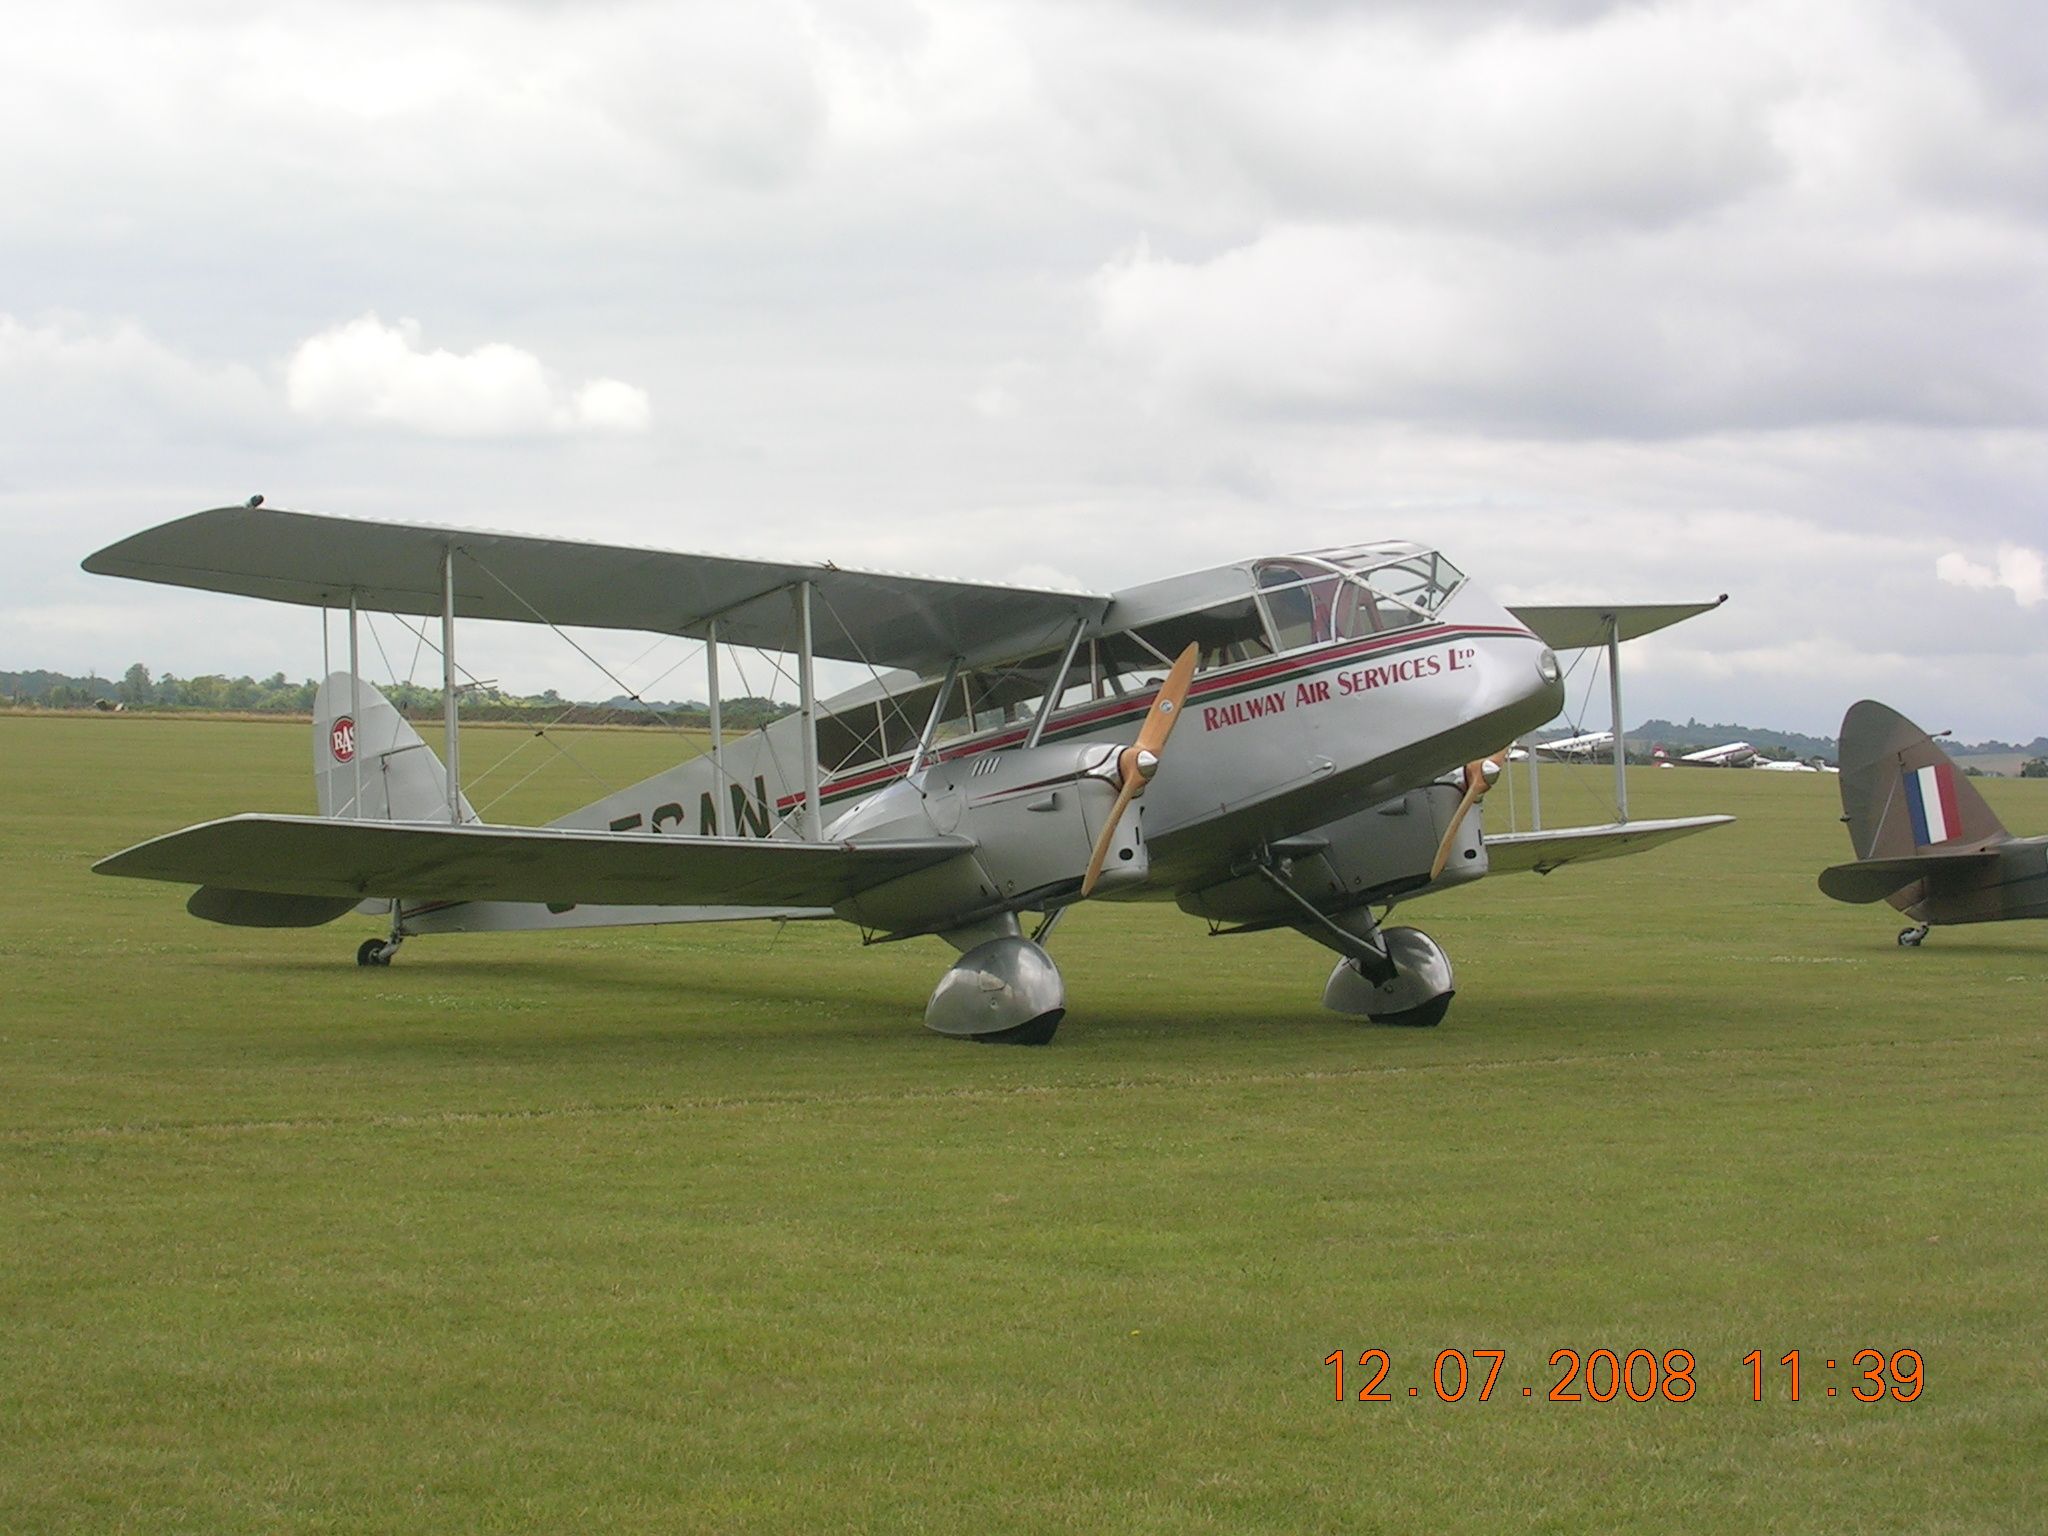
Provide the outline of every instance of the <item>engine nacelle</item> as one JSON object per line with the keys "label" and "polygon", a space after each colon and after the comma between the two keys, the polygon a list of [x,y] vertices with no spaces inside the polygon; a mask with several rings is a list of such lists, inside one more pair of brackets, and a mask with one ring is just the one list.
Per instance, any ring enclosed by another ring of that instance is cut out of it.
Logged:
{"label": "engine nacelle", "polygon": [[[1481,878],[1489,864],[1481,833],[1481,806],[1463,820],[1443,872],[1433,885],[1428,878],[1431,863],[1462,792],[1454,785],[1439,783],[1419,788],[1371,809],[1354,813],[1273,848],[1277,869],[1296,892],[1326,914],[1385,903]],[[1291,922],[1299,911],[1261,877],[1249,873],[1179,897],[1182,909],[1214,921],[1233,923]]]}
{"label": "engine nacelle", "polygon": [[[1059,905],[1075,898],[1100,831],[1117,798],[1120,745],[1099,743],[1002,750],[939,762],[870,796],[827,827],[826,840],[855,842],[954,834],[974,838],[977,847],[958,858],[868,890],[837,907],[838,915],[863,927],[899,935],[950,931],[998,913]],[[1126,811],[1111,844],[1098,892],[1143,882],[1149,872],[1139,800]]]}

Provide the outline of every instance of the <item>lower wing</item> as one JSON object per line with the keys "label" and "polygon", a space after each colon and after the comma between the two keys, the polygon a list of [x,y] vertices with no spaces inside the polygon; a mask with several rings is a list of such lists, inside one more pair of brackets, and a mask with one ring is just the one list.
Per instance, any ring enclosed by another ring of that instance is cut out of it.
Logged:
{"label": "lower wing", "polygon": [[711,905],[730,908],[828,908],[874,886],[969,853],[977,845],[969,838],[949,837],[854,844],[650,835],[522,827],[375,822],[254,814],[205,823],[129,848],[94,865],[99,873],[193,884],[220,892],[273,894],[335,903],[387,897],[418,901],[508,901],[552,904]]}
{"label": "lower wing", "polygon": [[1632,822],[1484,836],[1490,874],[1532,871],[1542,875],[1568,864],[1634,854],[1694,833],[1733,823],[1732,815],[1708,816]]}

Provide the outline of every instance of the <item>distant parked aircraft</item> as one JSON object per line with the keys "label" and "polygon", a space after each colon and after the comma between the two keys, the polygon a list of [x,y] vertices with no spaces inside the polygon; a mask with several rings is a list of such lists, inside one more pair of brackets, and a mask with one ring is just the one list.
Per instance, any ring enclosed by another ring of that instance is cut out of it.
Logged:
{"label": "distant parked aircraft", "polygon": [[1531,744],[1530,750],[1542,756],[1563,760],[1587,760],[1609,753],[1614,739],[1612,731],[1601,731]]}
{"label": "distant parked aircraft", "polygon": [[1736,767],[1749,765],[1758,755],[1755,748],[1747,741],[1735,741],[1686,753],[1674,760],[1680,765]]}
{"label": "distant parked aircraft", "polygon": [[2009,834],[1966,777],[1919,726],[1879,702],[1864,700],[1850,706],[1840,736],[1841,796],[1857,861],[1828,868],[1818,878],[1823,893],[1849,904],[1885,901],[1915,921],[1897,935],[1899,945],[1917,948],[1933,925],[2048,917],[2048,837],[2015,838]]}

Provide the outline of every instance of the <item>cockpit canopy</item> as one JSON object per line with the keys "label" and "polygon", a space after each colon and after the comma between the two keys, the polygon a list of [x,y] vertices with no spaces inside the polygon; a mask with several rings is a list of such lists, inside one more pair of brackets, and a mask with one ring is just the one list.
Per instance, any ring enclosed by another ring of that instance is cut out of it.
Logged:
{"label": "cockpit canopy", "polygon": [[1407,545],[1368,545],[1258,561],[1255,570],[1259,591],[1281,651],[1385,633],[1428,621],[1464,581],[1464,575],[1438,552]]}

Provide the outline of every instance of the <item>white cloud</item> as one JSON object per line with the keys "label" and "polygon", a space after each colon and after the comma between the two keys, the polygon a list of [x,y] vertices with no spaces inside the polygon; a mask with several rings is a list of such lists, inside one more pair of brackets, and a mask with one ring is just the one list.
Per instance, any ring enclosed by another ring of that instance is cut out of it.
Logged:
{"label": "white cloud", "polygon": [[1142,243],[1098,271],[1093,290],[1100,334],[1112,353],[1176,399],[1200,408],[1258,415],[1327,413],[1591,434],[1660,435],[1875,420],[1982,426],[2036,424],[2048,410],[2048,383],[2034,360],[2048,351],[2048,239],[2040,231],[1938,210],[1867,223],[1751,215],[1705,227],[1532,242],[1466,231],[1286,224],[1207,259],[1173,260]]}
{"label": "white cloud", "polygon": [[275,418],[275,405],[259,372],[243,364],[199,362],[167,347],[132,320],[65,315],[31,323],[0,311],[0,442],[13,437],[26,446],[53,437],[188,433],[203,424],[219,431],[245,432]]}
{"label": "white cloud", "polygon": [[1998,549],[1995,566],[1982,565],[1955,551],[1942,554],[1935,563],[1936,575],[1945,583],[1972,589],[2004,589],[2010,591],[2020,606],[2029,607],[2048,600],[2048,563],[2040,552],[2016,545],[2005,545]]}
{"label": "white cloud", "polygon": [[557,380],[532,353],[505,343],[490,343],[463,354],[423,348],[419,323],[408,318],[388,327],[373,312],[314,336],[299,345],[288,366],[285,386],[292,411],[311,420],[391,425],[434,436],[501,437],[546,433],[641,433],[649,422],[649,399],[643,390],[615,379],[596,379],[570,389]]}

